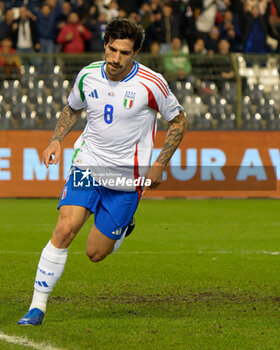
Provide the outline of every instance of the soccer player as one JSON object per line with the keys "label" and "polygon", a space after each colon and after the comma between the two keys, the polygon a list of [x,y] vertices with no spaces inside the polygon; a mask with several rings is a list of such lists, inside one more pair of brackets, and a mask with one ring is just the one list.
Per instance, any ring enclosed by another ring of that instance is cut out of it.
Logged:
{"label": "soccer player", "polygon": [[[68,104],[60,114],[52,139],[43,154],[43,159],[46,167],[59,161],[61,149],[60,144],[63,139],[75,125],[83,109],[86,108],[87,116],[87,124],[83,133],[76,141],[72,167],[59,202],[59,217],[51,239],[43,250],[39,262],[35,280],[33,298],[28,313],[19,320],[17,324],[38,325],[42,323],[49,295],[62,275],[67,258],[68,247],[89,216],[94,212],[94,223],[88,235],[86,253],[92,262],[101,261],[109,254],[117,250],[125,237],[135,228],[133,218],[143,189],[135,182],[120,182],[112,185],[113,178],[106,179],[106,169],[110,166],[110,176],[125,172],[126,180],[134,180],[145,175],[149,183],[145,187],[154,188],[161,184],[163,171],[182,139],[186,129],[186,118],[176,98],[169,89],[167,84],[161,75],[140,64],[134,60],[142,45],[144,38],[144,32],[142,27],[126,19],[114,19],[107,24],[104,37],[105,47],[105,62],[95,62],[82,69],[78,76],[68,99]],[[162,150],[153,165],[149,168],[156,128],[156,117],[158,111],[170,124]],[[105,179],[98,169],[105,170]],[[81,183],[86,186],[80,188]]]}

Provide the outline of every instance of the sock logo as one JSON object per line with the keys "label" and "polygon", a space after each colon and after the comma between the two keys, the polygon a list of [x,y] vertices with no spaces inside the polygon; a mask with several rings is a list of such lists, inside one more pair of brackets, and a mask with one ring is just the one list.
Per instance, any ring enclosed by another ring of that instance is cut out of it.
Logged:
{"label": "sock logo", "polygon": [[54,276],[54,273],[52,272],[47,272],[39,267],[38,268],[39,272],[45,275],[50,276]]}
{"label": "sock logo", "polygon": [[47,281],[35,281],[35,283],[39,285],[41,287],[46,287],[46,288],[50,286],[45,282]]}

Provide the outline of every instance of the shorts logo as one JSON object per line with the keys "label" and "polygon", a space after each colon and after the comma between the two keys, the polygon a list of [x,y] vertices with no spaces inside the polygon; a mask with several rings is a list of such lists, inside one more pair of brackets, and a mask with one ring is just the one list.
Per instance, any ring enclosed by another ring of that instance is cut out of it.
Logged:
{"label": "shorts logo", "polygon": [[127,110],[128,109],[132,108],[134,103],[135,97],[136,94],[134,92],[126,91],[124,98],[124,106]]}
{"label": "shorts logo", "polygon": [[112,234],[117,236],[121,234],[122,230],[123,229],[118,229],[120,230],[112,231]]}
{"label": "shorts logo", "polygon": [[86,170],[80,170],[78,169],[73,172],[73,187],[79,187],[86,188],[91,186],[91,179],[90,177],[91,173],[90,169],[87,168]]}
{"label": "shorts logo", "polygon": [[66,185],[63,191],[61,199],[63,200],[66,196],[67,192],[67,187]]}

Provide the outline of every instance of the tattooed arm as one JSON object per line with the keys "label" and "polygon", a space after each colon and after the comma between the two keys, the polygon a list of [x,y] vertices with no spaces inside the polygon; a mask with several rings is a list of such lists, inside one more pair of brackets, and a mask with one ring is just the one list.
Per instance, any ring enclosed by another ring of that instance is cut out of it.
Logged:
{"label": "tattooed arm", "polygon": [[77,111],[73,109],[67,104],[62,111],[58,119],[57,123],[55,127],[54,133],[49,145],[46,149],[43,154],[43,161],[48,169],[49,164],[55,164],[59,161],[61,149],[60,144],[66,135],[70,132],[77,122],[81,112],[81,110]]}
{"label": "tattooed arm", "polygon": [[170,123],[170,127],[169,127],[163,147],[157,159],[152,166],[148,171],[145,177],[151,179],[152,182],[150,188],[154,188],[158,186],[162,181],[162,177],[163,171],[166,166],[171,158],[173,154],[178,147],[185,133],[186,129],[186,118],[183,112],[180,112]]}
{"label": "tattooed arm", "polygon": [[156,161],[158,163],[164,167],[167,165],[173,154],[178,147],[185,133],[186,129],[186,118],[183,112],[180,112],[178,116],[177,116],[170,122],[170,126],[168,130],[166,138],[161,152]]}

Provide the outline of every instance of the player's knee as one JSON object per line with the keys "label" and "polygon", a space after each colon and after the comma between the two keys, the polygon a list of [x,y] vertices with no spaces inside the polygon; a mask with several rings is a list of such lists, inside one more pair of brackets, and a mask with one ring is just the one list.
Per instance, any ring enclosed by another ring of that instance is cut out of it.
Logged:
{"label": "player's knee", "polygon": [[71,240],[75,234],[75,233],[71,224],[71,221],[63,220],[62,221],[58,223],[54,230],[54,234],[53,234],[58,242],[61,242],[62,245],[65,241]]}
{"label": "player's knee", "polygon": [[96,252],[91,254],[87,253],[87,254],[89,258],[92,262],[99,262],[105,259],[106,255],[103,254],[99,252]]}
{"label": "player's knee", "polygon": [[68,237],[71,233],[71,225],[69,223],[65,223],[61,222],[56,227],[54,231],[55,234],[63,239],[64,238]]}

